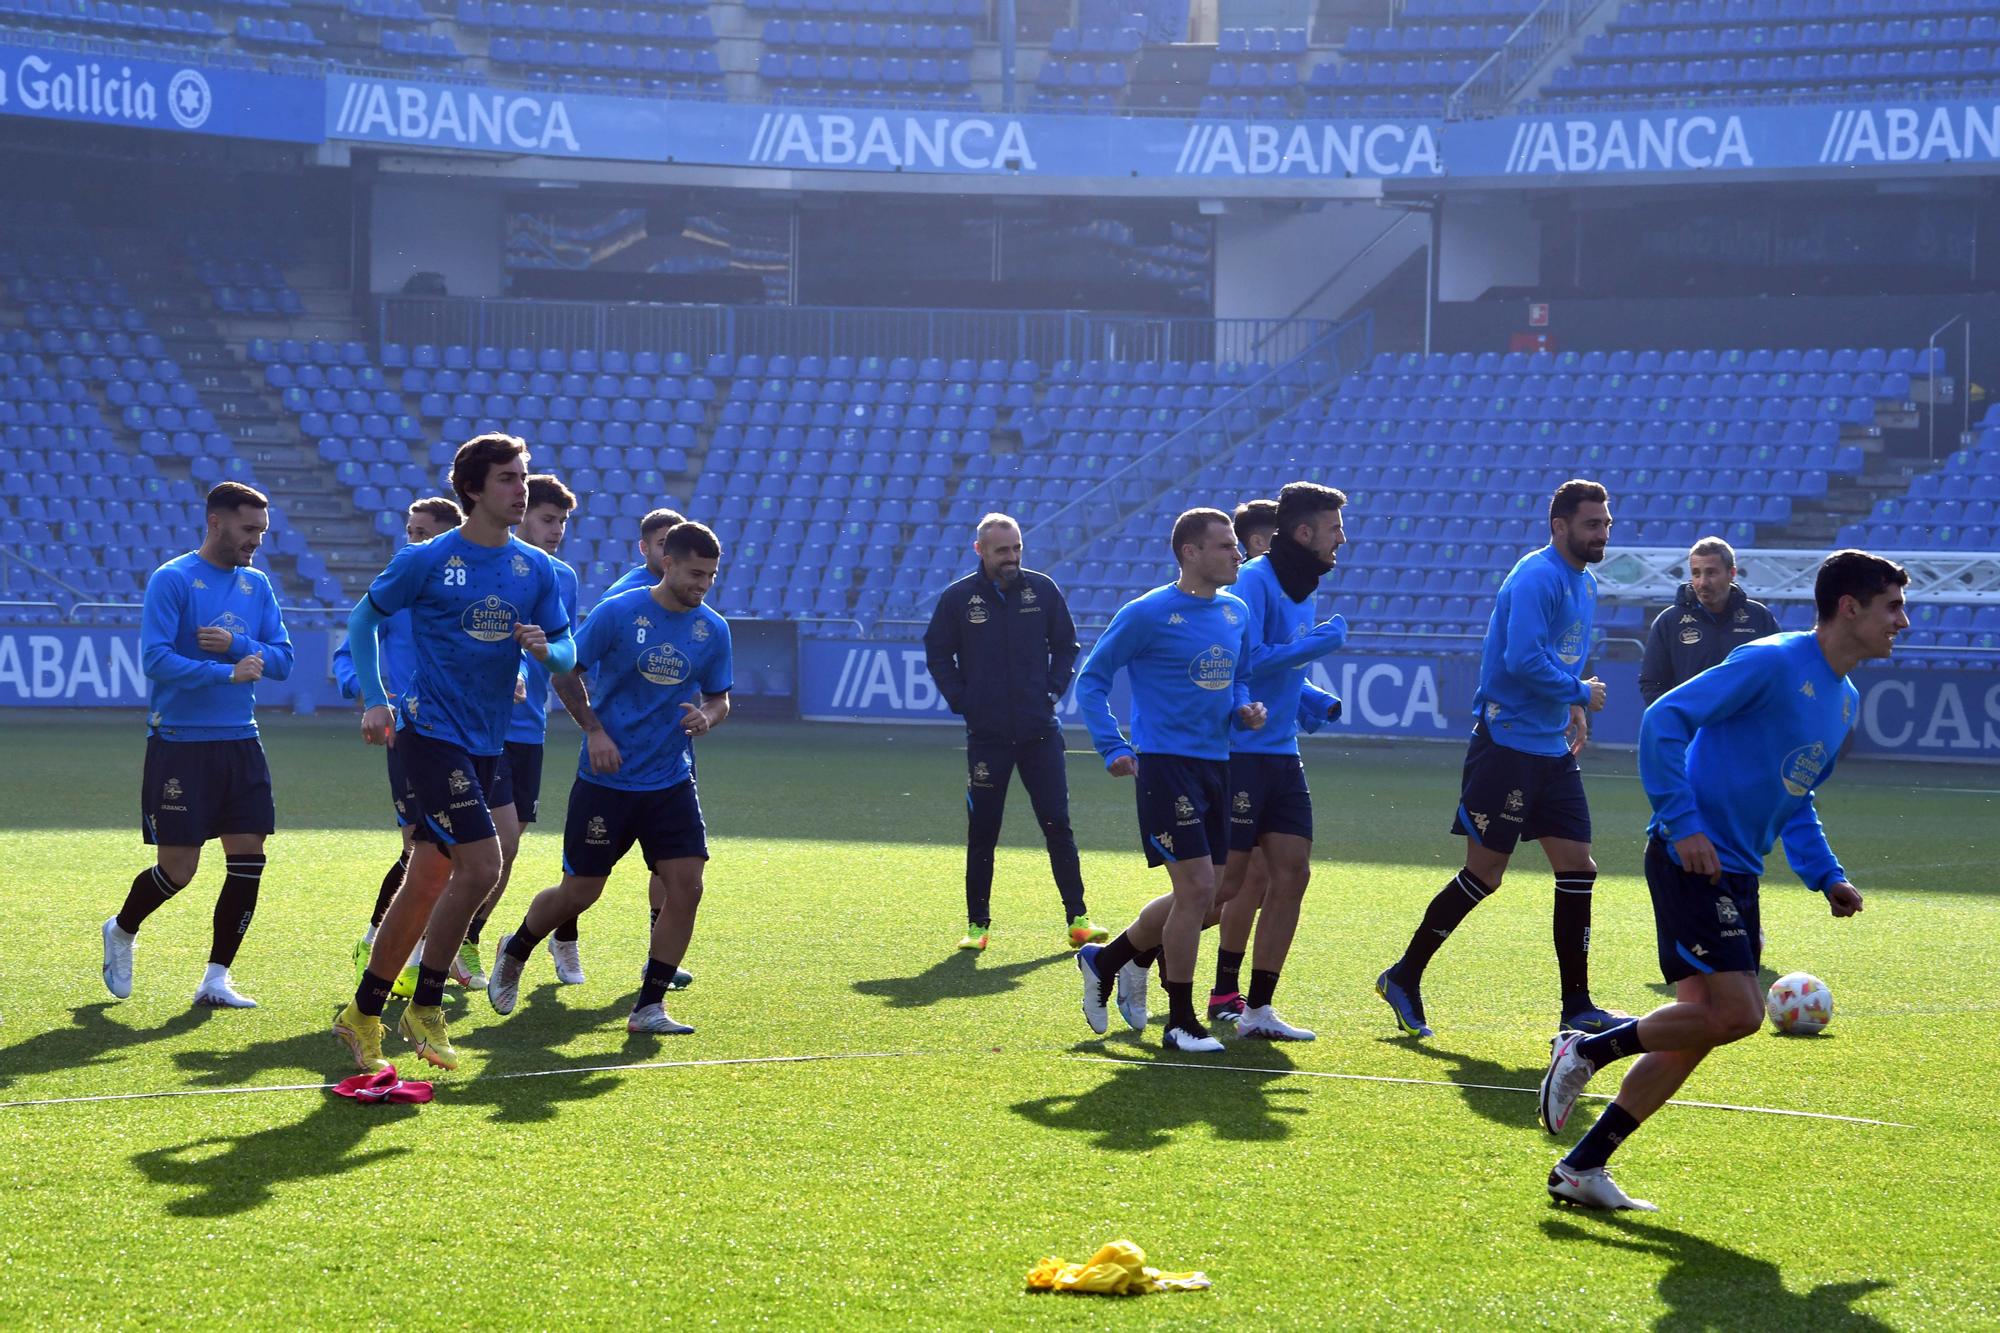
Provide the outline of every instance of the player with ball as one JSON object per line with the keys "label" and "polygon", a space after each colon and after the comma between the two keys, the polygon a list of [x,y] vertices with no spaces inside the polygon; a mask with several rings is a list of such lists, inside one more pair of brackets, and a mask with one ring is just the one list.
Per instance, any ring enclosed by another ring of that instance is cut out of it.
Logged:
{"label": "player with ball", "polygon": [[1825,559],[1815,577],[1816,629],[1755,640],[1657,700],[1643,716],[1640,741],[1640,775],[1653,812],[1645,863],[1664,978],[1676,986],[1676,1002],[1601,1033],[1563,1032],[1540,1088],[1540,1118],[1551,1134],[1561,1132],[1590,1077],[1613,1061],[1639,1055],[1611,1105],[1547,1178],[1552,1198],[1591,1207],[1653,1209],[1655,1205],[1626,1197],[1605,1171],[1610,1154],[1681,1087],[1710,1050],[1758,1032],[1766,1010],[1756,979],[1760,938],[1758,892],[1764,854],[1780,839],[1792,868],[1809,887],[1824,894],[1834,917],[1852,917],[1863,903],[1829,846],[1811,794],[1827,778],[1856,718],[1860,693],[1846,676],[1861,661],[1890,657],[1896,635],[1909,625],[1903,591],[1909,575],[1890,560],[1846,549]]}

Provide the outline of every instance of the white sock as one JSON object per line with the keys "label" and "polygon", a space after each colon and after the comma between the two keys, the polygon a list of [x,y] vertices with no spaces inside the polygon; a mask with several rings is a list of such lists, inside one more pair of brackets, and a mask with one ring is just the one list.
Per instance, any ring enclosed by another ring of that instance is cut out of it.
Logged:
{"label": "white sock", "polygon": [[375,924],[371,924],[367,929],[364,935],[363,940],[364,944],[372,947],[376,937],[378,928]]}
{"label": "white sock", "polygon": [[227,982],[229,975],[229,970],[226,966],[212,962],[207,965],[203,982],[204,986],[218,982]]}
{"label": "white sock", "polygon": [[420,938],[405,965],[405,970],[411,967],[419,966],[425,951],[426,939]]}

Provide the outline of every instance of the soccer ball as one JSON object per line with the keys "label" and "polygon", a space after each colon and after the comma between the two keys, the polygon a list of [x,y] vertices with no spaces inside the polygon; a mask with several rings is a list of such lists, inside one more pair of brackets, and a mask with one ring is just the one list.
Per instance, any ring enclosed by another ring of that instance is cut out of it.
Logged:
{"label": "soccer ball", "polygon": [[1767,998],[1767,1014],[1777,1031],[1792,1035],[1809,1035],[1819,1033],[1830,1024],[1833,1014],[1833,1001],[1829,988],[1819,978],[1803,972],[1792,972],[1780,978],[1770,986]]}

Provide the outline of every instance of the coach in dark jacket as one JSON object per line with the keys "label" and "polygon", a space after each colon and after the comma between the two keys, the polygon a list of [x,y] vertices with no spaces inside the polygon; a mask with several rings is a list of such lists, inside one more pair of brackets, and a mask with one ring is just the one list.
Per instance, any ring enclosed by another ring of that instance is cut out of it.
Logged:
{"label": "coach in dark jacket", "polygon": [[1071,680],[1079,653],[1074,623],[1059,587],[1045,575],[1021,568],[1023,540],[1019,525],[1007,515],[989,514],[979,522],[974,547],[981,567],[943,590],[924,637],[928,670],[949,707],[965,719],[968,735],[968,842],[965,877],[968,930],[959,947],[983,951],[987,943],[994,858],[1011,774],[1018,769],[1044,835],[1074,948],[1105,936],[1088,920],[1077,848],[1069,820],[1064,738],[1055,707]]}
{"label": "coach in dark jacket", "polygon": [[1646,645],[1639,683],[1641,695],[1648,706],[1669,690],[1724,660],[1737,645],[1780,632],[1775,616],[1765,604],[1749,599],[1734,582],[1737,572],[1733,549],[1719,537],[1706,537],[1694,544],[1689,557],[1690,582],[1680,585],[1675,602],[1654,620]]}

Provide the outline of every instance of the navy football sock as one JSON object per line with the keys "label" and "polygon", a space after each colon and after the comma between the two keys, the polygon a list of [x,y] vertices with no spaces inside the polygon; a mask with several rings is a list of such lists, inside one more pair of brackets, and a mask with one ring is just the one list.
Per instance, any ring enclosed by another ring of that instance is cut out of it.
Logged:
{"label": "navy football sock", "polygon": [[1646,1050],[1639,1036],[1638,1019],[1631,1019],[1602,1033],[1586,1037],[1577,1046],[1577,1053],[1600,1070],[1616,1060],[1640,1055]]}
{"label": "navy football sock", "polygon": [[1563,1159],[1564,1164],[1578,1171],[1599,1169],[1604,1166],[1612,1154],[1639,1125],[1638,1121],[1614,1102],[1607,1107],[1587,1133]]}

